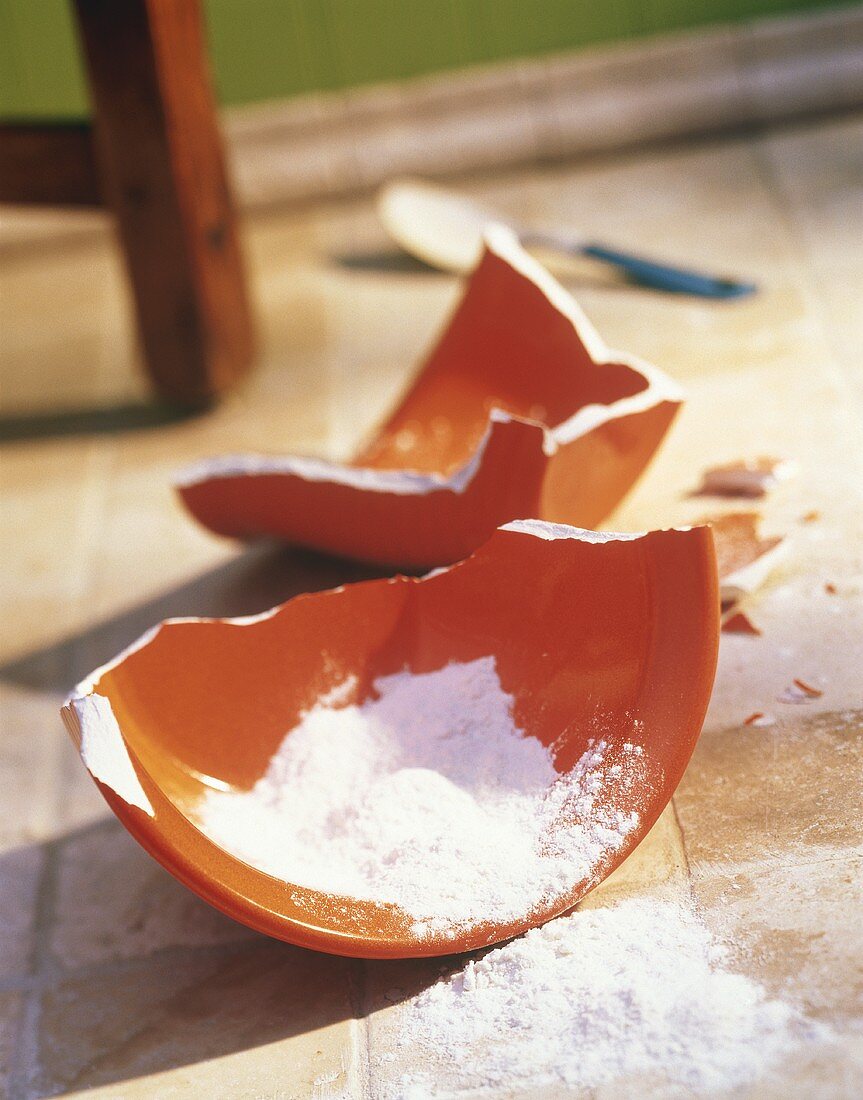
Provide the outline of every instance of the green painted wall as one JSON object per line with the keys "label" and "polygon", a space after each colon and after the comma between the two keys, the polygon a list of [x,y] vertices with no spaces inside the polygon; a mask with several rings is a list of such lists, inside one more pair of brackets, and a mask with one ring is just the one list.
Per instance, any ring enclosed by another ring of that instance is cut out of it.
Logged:
{"label": "green painted wall", "polygon": [[[205,0],[217,84],[222,103],[235,104],[288,96],[310,90],[342,88],[466,66],[475,63],[577,48],[591,43],[623,39],[670,30],[835,5],[836,0]],[[0,0],[0,116],[76,118],[87,114],[86,94],[81,72],[69,0]]]}

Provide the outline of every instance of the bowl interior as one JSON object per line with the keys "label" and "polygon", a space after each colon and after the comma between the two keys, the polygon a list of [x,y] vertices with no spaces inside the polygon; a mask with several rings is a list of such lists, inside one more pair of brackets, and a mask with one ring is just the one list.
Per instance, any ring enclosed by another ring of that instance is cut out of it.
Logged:
{"label": "bowl interior", "polygon": [[[475,927],[452,941],[444,937],[417,944],[409,917],[397,910],[297,888],[250,867],[210,841],[195,824],[196,808],[212,789],[248,790],[260,779],[286,735],[321,698],[338,690],[337,707],[368,702],[380,678],[407,670],[420,676],[452,664],[492,659],[502,690],[513,697],[512,716],[520,729],[550,749],[558,773],[571,770],[598,739],[607,746],[600,779],[604,799],[624,813],[637,812],[640,823],[626,842],[550,908],[561,913],[618,863],[654,823],[680,779],[701,727],[715,669],[718,605],[711,539],[705,529],[608,542],[502,530],[467,562],[423,580],[370,581],[325,593],[298,597],[273,614],[247,624],[224,621],[181,621],[164,625],[153,639],[103,675],[95,690],[108,697],[156,814],[152,819],[114,798],[109,801],[142,843],[184,881],[225,911],[271,934],[331,950],[360,954],[433,954],[491,943],[527,926]],[[617,779],[622,756],[639,752],[639,770],[629,783]]]}
{"label": "bowl interior", "polygon": [[402,402],[368,446],[355,459],[357,465],[384,468],[407,468],[446,475],[463,465],[474,452],[487,427],[489,412],[494,408],[555,428],[588,405],[609,405],[648,389],[647,379],[637,370],[623,363],[595,361],[571,319],[550,300],[547,292],[490,249],[485,253],[452,320]]}

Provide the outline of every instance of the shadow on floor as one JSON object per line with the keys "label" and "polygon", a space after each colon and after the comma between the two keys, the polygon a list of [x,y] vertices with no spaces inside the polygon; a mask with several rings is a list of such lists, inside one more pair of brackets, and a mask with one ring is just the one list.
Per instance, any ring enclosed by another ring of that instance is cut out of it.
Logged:
{"label": "shadow on floor", "polygon": [[[44,1097],[123,1082],[186,1066],[195,1067],[201,1094],[225,1084],[224,1069],[206,1063],[316,1032],[363,1014],[366,967],[374,974],[376,965],[293,947],[247,930],[201,901],[146,855],[114,818],[81,828],[48,843],[9,850],[0,857],[0,881],[11,885],[22,912],[14,914],[8,902],[4,909],[22,929],[29,923],[27,881],[40,863],[43,867],[36,922],[41,931],[33,958],[21,958],[20,971],[3,980],[3,988],[28,990],[35,1009],[24,1016],[25,1033],[17,1045],[18,1066],[12,1065],[14,1096]],[[335,1037],[320,1038],[234,1062],[228,1071],[235,1083],[285,1079],[289,1088],[300,1066],[314,1067],[316,1047],[327,1050],[321,1066],[331,1066]],[[437,963],[412,964],[414,979],[406,982],[404,967],[387,964],[374,985],[384,985],[392,1002],[395,976],[405,996],[437,979]],[[348,1055],[350,1037],[344,1034],[340,1044]]]}
{"label": "shadow on floor", "polygon": [[[193,1065],[202,1092],[225,1085],[221,1070],[208,1062],[314,1033],[364,1014],[370,1004],[391,1003],[397,987],[404,997],[438,979],[440,962],[366,963],[296,948],[250,932],[201,901],[146,855],[113,817],[46,842],[12,849],[0,855],[0,888],[5,894],[4,916],[18,928],[30,927],[34,893],[38,933],[33,956],[0,977],[0,992],[20,993],[34,1001],[21,1026],[30,1029],[17,1045],[18,1066],[12,1069],[15,1096],[47,1097],[96,1086],[107,1086]],[[368,567],[308,552],[263,545],[246,549],[229,562],[93,626],[4,664],[0,677],[39,692],[64,692],[162,618],[181,615],[221,616],[256,613],[296,595],[384,574]],[[230,1064],[238,1083],[280,1079],[286,1057],[291,1066],[313,1065],[318,1045],[331,1050],[332,1039],[314,1037],[295,1053],[282,1045],[274,1055],[255,1054]]]}
{"label": "shadow on floor", "polygon": [[[20,990],[32,1001],[11,1067],[13,1095],[38,1099],[127,1082],[184,1067],[194,1067],[199,1096],[225,1085],[225,1072],[237,1088],[284,1078],[288,1087],[301,1080],[324,1049],[323,1068],[350,1056],[351,1035],[319,1035],[325,1029],[414,995],[440,978],[442,960],[364,961],[322,954],[269,939],[220,914],[185,888],[139,848],[117,820],[107,818],[46,843],[13,849],[0,855],[0,882],[12,885],[3,910],[18,928],[29,926],[30,876],[42,866],[35,922],[40,931],[34,954],[2,982],[4,992]],[[294,1047],[284,1045],[288,1039],[315,1034]],[[244,1053],[228,1065],[207,1064]],[[273,1052],[255,1052],[271,1044],[280,1044]]]}
{"label": "shadow on floor", "polygon": [[130,402],[102,408],[80,408],[0,414],[0,443],[32,441],[66,437],[117,434],[151,429],[187,420],[199,413],[167,404]]}
{"label": "shadow on floor", "polygon": [[[400,250],[379,249],[375,250],[339,253],[329,256],[332,264],[346,270],[363,274],[380,275],[414,275],[447,279],[457,278],[453,274],[442,271]],[[571,269],[554,270],[555,275],[564,286],[574,293],[590,289],[658,294],[662,297],[669,297],[668,292],[655,290],[628,279],[607,265],[584,262],[584,270],[577,269],[574,261],[569,261]]]}
{"label": "shadow on floor", "polygon": [[318,591],[354,581],[389,575],[393,572],[304,551],[265,544],[246,549],[226,563],[168,591],[57,642],[31,651],[0,666],[0,679],[39,691],[67,692],[93,670],[103,665],[163,618],[182,616],[220,617],[256,614],[302,593]]}
{"label": "shadow on floor", "polygon": [[376,250],[339,253],[331,255],[330,260],[335,266],[356,272],[378,274],[420,275],[436,277],[449,277],[446,273],[398,249],[374,249]]}

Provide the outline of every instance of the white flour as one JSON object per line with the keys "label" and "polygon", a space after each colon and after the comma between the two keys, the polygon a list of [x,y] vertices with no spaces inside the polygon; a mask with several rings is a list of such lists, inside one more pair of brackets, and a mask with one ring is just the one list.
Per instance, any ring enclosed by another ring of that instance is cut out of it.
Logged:
{"label": "white flour", "polygon": [[389,1052],[373,1062],[383,1080],[381,1100],[415,1100],[481,1093],[556,1096],[572,1090],[617,1083],[615,1095],[668,1097],[719,1094],[751,1081],[801,1040],[830,1039],[826,1027],[806,1022],[790,1005],[768,998],[758,984],[722,968],[722,952],[688,903],[644,897],[559,918],[485,955],[391,1011],[388,1032],[377,1041]]}
{"label": "white flour", "polygon": [[264,776],[246,793],[211,791],[198,811],[200,827],[217,843],[254,866],[288,882],[331,893],[398,905],[411,917],[419,934],[451,930],[481,920],[508,922],[565,893],[595,871],[598,862],[621,845],[638,818],[608,805],[610,794],[625,792],[644,770],[640,748],[630,745],[613,752],[603,740],[594,740],[572,773],[559,777],[546,747],[516,727],[511,712],[513,698],[502,690],[492,657],[416,675],[406,671],[375,680],[373,697],[361,705],[343,705],[352,684],[334,691],[303,716],[273,757]]}

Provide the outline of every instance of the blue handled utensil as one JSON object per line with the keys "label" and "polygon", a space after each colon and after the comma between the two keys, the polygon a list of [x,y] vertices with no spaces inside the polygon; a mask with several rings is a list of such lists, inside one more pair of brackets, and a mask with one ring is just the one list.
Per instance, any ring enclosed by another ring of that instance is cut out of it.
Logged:
{"label": "blue handled utensil", "polygon": [[667,291],[717,299],[741,298],[754,293],[757,288],[755,283],[710,275],[688,269],[676,267],[600,245],[587,243],[578,247],[578,253],[609,263],[624,272],[632,280],[642,285]]}
{"label": "blue handled utensil", "polygon": [[461,273],[471,270],[480,255],[484,230],[489,223],[507,224],[518,234],[526,248],[535,247],[568,255],[584,256],[612,265],[638,284],[665,291],[716,299],[742,298],[758,289],[752,282],[707,274],[671,265],[577,238],[565,233],[542,231],[512,223],[495,212],[476,204],[457,193],[422,181],[406,179],[390,182],[380,193],[378,207],[382,221],[395,240],[407,251],[435,267]]}

